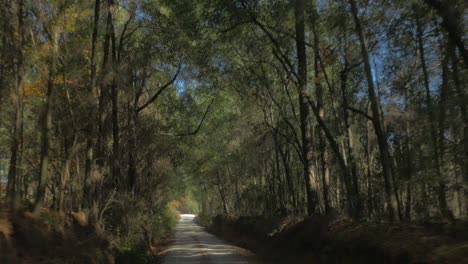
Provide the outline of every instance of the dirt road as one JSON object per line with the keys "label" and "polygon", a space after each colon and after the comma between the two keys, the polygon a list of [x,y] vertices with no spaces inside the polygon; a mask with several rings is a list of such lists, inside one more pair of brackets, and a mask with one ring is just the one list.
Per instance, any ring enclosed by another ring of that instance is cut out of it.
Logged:
{"label": "dirt road", "polygon": [[181,219],[176,228],[175,241],[173,245],[167,250],[167,254],[163,262],[165,264],[244,264],[253,263],[253,255],[247,251],[229,244],[208,233],[201,227],[194,223],[194,215],[184,214],[186,215],[181,215]]}

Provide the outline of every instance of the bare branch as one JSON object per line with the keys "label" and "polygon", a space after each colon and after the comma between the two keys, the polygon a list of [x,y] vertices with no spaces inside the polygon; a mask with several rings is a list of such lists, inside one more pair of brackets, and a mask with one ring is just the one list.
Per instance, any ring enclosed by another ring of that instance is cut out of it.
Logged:
{"label": "bare branch", "polygon": [[[293,65],[287,56],[282,52],[280,44],[277,40],[272,34],[266,27],[264,24],[259,21],[254,17],[252,17],[253,22],[265,33],[272,43],[278,52],[281,58],[280,62],[284,65],[287,65],[289,69],[289,72],[293,74],[296,79],[300,79],[299,78],[295,69]],[[279,59],[279,56],[275,58]]]}
{"label": "bare branch", "polygon": [[369,115],[363,111],[360,110],[349,106],[345,108],[347,109],[345,110],[348,110],[361,115],[365,117],[371,121],[374,119]]}
{"label": "bare branch", "polygon": [[245,24],[247,24],[251,22],[250,20],[246,20],[244,21],[240,21],[226,28],[219,31],[218,33],[223,34],[221,33],[226,33],[230,31],[234,30],[239,26]]}
{"label": "bare branch", "polygon": [[189,132],[185,134],[176,134],[175,136],[181,137],[185,136],[189,136],[197,134],[199,130],[200,130],[203,123],[214,101],[214,98],[213,98],[210,103],[207,107],[203,116],[199,124],[195,130],[191,132]]}
{"label": "bare branch", "polygon": [[160,87],[158,91],[145,103],[142,106],[138,107],[135,111],[138,113],[142,111],[143,110],[157,99],[164,91],[166,89],[175,82],[181,70],[181,63],[178,67],[176,74],[173,77],[169,82]]}

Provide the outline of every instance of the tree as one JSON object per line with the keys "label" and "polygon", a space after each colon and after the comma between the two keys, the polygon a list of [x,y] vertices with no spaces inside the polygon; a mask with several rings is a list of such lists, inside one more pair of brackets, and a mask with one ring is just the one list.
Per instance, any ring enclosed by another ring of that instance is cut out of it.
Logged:
{"label": "tree", "polygon": [[[59,39],[58,26],[52,23],[50,27],[46,29],[47,38],[50,44],[49,53],[47,85],[46,100],[43,112],[41,134],[40,170],[38,188],[37,190],[34,208],[34,214],[39,214],[42,208],[45,198],[47,185],[49,180],[50,144],[50,139],[52,127],[52,115],[53,99],[55,87],[54,83],[56,74],[56,68],[59,45],[58,37]],[[44,23],[43,27],[47,27]]]}
{"label": "tree", "polygon": [[312,171],[312,161],[313,157],[312,146],[312,142],[309,119],[310,112],[307,98],[309,95],[309,91],[307,85],[307,66],[305,38],[305,0],[297,0],[295,3],[295,17],[296,43],[298,63],[298,87],[299,99],[302,141],[302,154],[304,165],[304,181],[306,186],[308,214],[311,215],[315,213],[317,205],[316,190],[314,190],[311,183]]}
{"label": "tree", "polygon": [[24,28],[24,0],[19,0],[17,8],[17,31],[15,35],[17,35],[17,48],[16,57],[17,61],[15,67],[16,74],[15,87],[15,115],[13,123],[13,138],[11,148],[11,155],[8,173],[8,181],[7,192],[11,206],[14,210],[17,205],[19,197],[19,182],[21,162],[21,158],[20,154],[22,141],[23,117],[23,98],[24,94],[23,87],[24,70],[23,41],[25,29]]}
{"label": "tree", "polygon": [[382,125],[379,102],[375,91],[374,82],[372,75],[372,71],[370,63],[369,54],[363,30],[358,14],[357,6],[354,0],[349,0],[351,11],[355,23],[356,29],[359,39],[364,65],[370,103],[372,111],[372,121],[377,138],[379,147],[380,157],[383,173],[385,185],[385,191],[387,196],[387,200],[389,212],[389,216],[391,220],[401,220],[401,213],[398,196],[394,184],[394,178],[390,154],[389,153],[387,139]]}

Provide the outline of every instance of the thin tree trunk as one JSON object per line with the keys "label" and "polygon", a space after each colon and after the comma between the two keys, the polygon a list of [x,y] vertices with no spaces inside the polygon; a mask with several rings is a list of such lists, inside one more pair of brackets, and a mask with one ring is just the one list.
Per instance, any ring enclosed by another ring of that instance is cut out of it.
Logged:
{"label": "thin tree trunk", "polygon": [[412,140],[411,119],[411,105],[410,100],[406,86],[404,91],[405,105],[406,105],[405,109],[407,116],[408,114],[405,126],[406,134],[405,144],[406,150],[406,165],[405,163],[406,171],[406,196],[405,215],[405,219],[409,221],[411,220],[412,200],[412,187],[413,165],[413,148],[411,144]]}
{"label": "thin tree trunk", "polygon": [[346,56],[346,50],[345,53],[345,63],[344,67],[340,73],[340,82],[341,96],[343,107],[344,136],[344,147],[346,154],[347,152],[346,165],[347,169],[351,171],[349,175],[352,179],[352,187],[348,187],[352,192],[353,199],[355,200],[355,204],[353,209],[355,210],[356,218],[360,218],[362,212],[362,208],[357,181],[357,172],[355,160],[354,155],[352,148],[351,137],[351,127],[349,121],[347,86],[349,69],[349,65],[348,60]]}
{"label": "thin tree trunk", "polygon": [[16,77],[15,102],[15,114],[13,128],[13,140],[11,148],[11,155],[8,174],[7,194],[10,205],[13,210],[16,209],[19,198],[19,189],[20,187],[17,181],[20,177],[20,171],[21,157],[19,153],[22,137],[23,115],[23,78],[24,74],[23,47],[24,25],[23,17],[24,15],[24,0],[20,0],[18,3],[17,17],[18,21],[17,32],[18,36],[17,49]]}
{"label": "thin tree trunk", "polygon": [[379,109],[380,108],[375,89],[367,46],[360,20],[358,16],[358,10],[354,0],[349,0],[353,17],[361,48],[368,88],[368,92],[373,116],[372,121],[376,135],[379,148],[380,156],[384,179],[386,196],[388,205],[389,217],[391,221],[401,221],[401,212],[399,206],[398,198],[395,192],[395,188],[393,184],[393,179],[390,154],[386,135],[384,131]]}
{"label": "thin tree trunk", "polygon": [[430,93],[430,89],[429,76],[426,63],[425,57],[423,37],[423,33],[419,18],[416,18],[416,31],[418,48],[423,75],[425,91],[425,98],[428,114],[428,120],[430,127],[430,132],[432,141],[432,145],[434,154],[434,158],[438,183],[437,191],[439,206],[442,216],[447,219],[453,219],[453,215],[448,207],[446,200],[445,187],[445,183],[443,182],[441,158],[440,153],[437,137],[437,133],[435,125],[436,115],[435,117],[433,102]]}
{"label": "thin tree trunk", "polygon": [[309,90],[307,87],[307,60],[305,40],[305,0],[295,0],[295,20],[296,42],[298,65],[298,70],[299,82],[298,86],[300,110],[300,124],[302,136],[302,147],[303,169],[303,177],[306,190],[307,208],[307,214],[312,215],[316,213],[317,207],[317,190],[314,190],[311,184],[311,181],[313,165],[312,158],[313,158],[312,139],[310,129],[310,108],[308,102]]}
{"label": "thin tree trunk", "polygon": [[108,3],[108,11],[111,17],[110,24],[111,29],[112,47],[112,76],[111,93],[112,111],[113,145],[112,168],[113,179],[115,184],[119,185],[120,180],[121,176],[120,165],[120,133],[118,111],[118,95],[117,82],[118,66],[116,45],[116,41],[115,32],[112,19],[112,9],[113,1],[109,0]]}
{"label": "thin tree trunk", "polygon": [[77,143],[78,137],[76,133],[74,133],[71,146],[69,146],[67,141],[68,140],[64,139],[64,153],[65,159],[62,170],[60,181],[59,191],[58,198],[58,207],[59,211],[63,211],[64,207],[64,194],[67,187],[67,185],[70,179],[70,164],[72,160],[73,156],[75,156],[77,149]]}
{"label": "thin tree trunk", "polygon": [[[273,197],[272,202],[275,207],[276,204],[282,213],[284,213],[283,212],[285,208],[284,203],[285,205],[285,199],[284,195],[281,181],[282,181],[280,165],[280,156],[278,148],[277,135],[276,136],[274,131],[273,133],[274,153],[274,160],[275,178],[274,176],[272,180],[273,182],[272,190],[273,188]],[[277,200],[276,196],[278,196],[279,203],[277,203],[276,198]],[[276,181],[280,182],[277,187]]]}
{"label": "thin tree trunk", "polygon": [[42,137],[40,165],[40,171],[38,188],[34,208],[34,214],[39,214],[45,200],[46,190],[49,179],[49,164],[50,156],[49,158],[50,144],[50,134],[52,127],[52,103],[54,91],[54,82],[58,48],[58,36],[56,28],[52,27],[52,31],[50,37],[53,39],[50,39],[51,44],[49,68],[49,74],[47,84],[46,104],[44,110],[44,114],[42,124],[42,132],[41,130]]}
{"label": "thin tree trunk", "polygon": [[71,160],[67,158],[64,163],[62,172],[61,176],[61,180],[59,188],[58,209],[58,210],[62,212],[64,208],[64,202],[65,192],[67,185],[68,181],[70,178],[70,162]]}
{"label": "thin tree trunk", "polygon": [[[468,113],[466,109],[468,99],[466,91],[465,86],[464,78],[460,78],[459,70],[457,61],[456,50],[452,43],[448,43],[451,47],[449,51],[451,60],[453,80],[454,80],[457,97],[458,100],[456,100],[461,113],[462,120],[464,124],[463,129],[462,144],[463,152],[461,161],[462,173],[462,179],[464,187],[461,191],[464,192],[465,201],[468,201]],[[465,202],[465,213],[468,214],[468,202]]]}
{"label": "thin tree trunk", "polygon": [[223,183],[222,183],[219,172],[216,172],[217,185],[220,196],[222,202],[223,210],[224,214],[227,216],[229,212],[228,209],[227,203],[226,196]]}
{"label": "thin tree trunk", "polygon": [[[445,127],[446,103],[448,92],[449,87],[448,86],[449,71],[448,66],[448,55],[445,55],[441,62],[442,68],[442,81],[440,98],[439,105],[439,128],[438,145],[440,156],[440,160],[443,161],[444,160],[445,146]],[[440,173],[439,185],[438,188],[438,196],[439,202],[443,216],[452,221],[454,220],[454,216],[447,203],[446,194],[446,188],[445,177]],[[441,173],[444,168],[442,168],[442,161],[440,164],[441,168]]]}
{"label": "thin tree trunk", "polygon": [[95,125],[97,121],[96,109],[98,109],[98,97],[96,71],[96,63],[97,45],[99,24],[100,8],[100,0],[95,1],[94,19],[92,39],[91,68],[91,74],[90,85],[91,89],[90,98],[90,106],[91,104],[90,115],[91,117],[88,123],[86,145],[85,175],[84,184],[83,198],[82,202],[83,208],[87,208],[90,206],[92,198],[91,184],[91,180],[94,167],[94,144],[95,132],[96,130]]}
{"label": "thin tree trunk", "polygon": [[291,197],[291,202],[293,209],[294,212],[297,206],[296,197],[294,188],[293,183],[291,168],[287,157],[285,152],[282,147],[278,141],[278,151],[280,155],[283,166],[286,179],[287,186],[289,194]]}
{"label": "thin tree trunk", "polygon": [[98,109],[98,131],[96,147],[96,154],[97,164],[99,165],[99,169],[102,169],[105,165],[107,161],[106,158],[106,146],[105,142],[107,137],[106,121],[107,117],[107,109],[108,103],[109,89],[107,89],[109,86],[107,81],[111,73],[110,69],[111,65],[109,62],[109,58],[113,55],[111,54],[112,34],[112,15],[110,10],[110,6],[108,6],[108,10],[106,24],[106,31],[104,39],[103,53],[102,72],[102,81],[100,85],[101,90],[99,100]]}
{"label": "thin tree trunk", "polygon": [[129,191],[133,194],[135,193],[135,187],[137,183],[136,155],[137,145],[137,135],[138,113],[136,110],[138,106],[138,102],[143,88],[146,76],[145,77],[143,73],[140,90],[136,91],[135,92],[136,76],[132,85],[133,91],[133,102],[128,102],[129,106],[128,111],[128,125],[130,132],[128,139],[128,144],[129,148],[128,153],[128,162],[127,179],[128,187]]}
{"label": "thin tree trunk", "polygon": [[[8,25],[9,20],[7,18],[11,17],[10,16],[9,12],[6,12],[10,9],[10,5],[9,1],[2,1],[0,4],[1,4],[0,8],[1,12],[0,14],[2,17],[2,29],[4,33],[2,36],[1,43],[1,47],[6,47],[8,42],[7,41],[7,34],[5,33],[9,32]],[[2,48],[0,58],[0,102],[4,101],[3,100],[2,95],[3,97],[3,91],[5,90],[6,86],[5,79],[7,66],[7,62],[6,55],[8,51],[6,49]]]}
{"label": "thin tree trunk", "polygon": [[356,219],[360,217],[357,209],[358,207],[358,200],[357,193],[353,190],[353,186],[351,173],[346,163],[343,155],[340,151],[339,145],[324,122],[325,121],[321,118],[317,108],[312,101],[308,97],[308,101],[311,107],[319,125],[323,131],[327,140],[329,141],[330,147],[338,158],[338,163],[343,173],[343,179],[346,190],[346,193],[348,201],[348,211],[349,215]]}
{"label": "thin tree trunk", "polygon": [[[318,24],[318,14],[316,8],[316,4],[314,0],[313,2],[312,26],[313,38],[314,64],[314,71],[315,77],[314,81],[317,101],[317,109],[322,119],[324,115],[323,106],[323,88],[321,84],[321,80],[320,59],[320,42],[319,33],[317,28]],[[329,188],[328,184],[326,180],[326,151],[326,143],[324,139],[320,129],[317,129],[318,133],[319,145],[319,164],[318,168],[322,183],[323,201],[325,214],[330,213],[331,209],[329,198]]]}
{"label": "thin tree trunk", "polygon": [[373,165],[372,152],[373,147],[372,142],[370,136],[371,135],[370,128],[371,122],[367,120],[366,125],[366,166],[367,170],[366,171],[368,184],[367,185],[367,204],[368,216],[371,217],[374,213],[374,208],[375,208],[373,188],[372,181],[372,169]]}

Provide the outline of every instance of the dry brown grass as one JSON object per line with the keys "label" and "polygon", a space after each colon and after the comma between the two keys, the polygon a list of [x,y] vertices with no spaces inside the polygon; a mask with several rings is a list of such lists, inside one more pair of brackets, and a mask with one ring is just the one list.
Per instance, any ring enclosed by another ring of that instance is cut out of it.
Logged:
{"label": "dry brown grass", "polygon": [[84,212],[80,211],[76,212],[72,212],[70,213],[73,218],[78,224],[82,226],[86,226],[88,224],[88,220],[87,216]]}
{"label": "dry brown grass", "polygon": [[0,236],[2,236],[7,240],[5,241],[10,241],[11,236],[13,233],[13,227],[11,223],[8,219],[4,218],[0,218]]}

